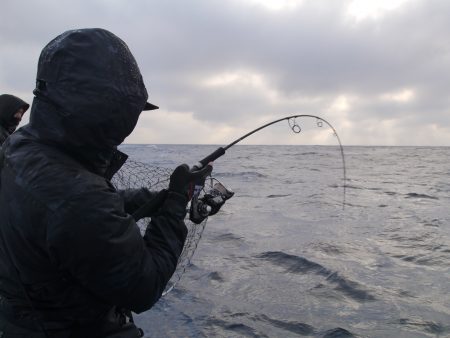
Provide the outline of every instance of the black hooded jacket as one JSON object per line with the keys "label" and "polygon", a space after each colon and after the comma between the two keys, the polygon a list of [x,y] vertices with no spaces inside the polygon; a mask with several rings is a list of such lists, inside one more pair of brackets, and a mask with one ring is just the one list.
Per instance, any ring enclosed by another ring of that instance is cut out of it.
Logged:
{"label": "black hooded jacket", "polygon": [[11,129],[17,127],[17,122],[13,117],[16,112],[21,108],[23,108],[25,112],[30,106],[26,102],[19,98],[13,95],[8,94],[0,95],[0,147],[11,133]]}
{"label": "black hooded jacket", "polygon": [[[148,310],[160,297],[177,264],[187,233],[184,221],[187,201],[184,196],[169,191],[164,202],[153,218],[143,238],[132,216],[128,197],[133,199],[133,209],[152,196],[146,189],[120,194],[108,180],[127,156],[115,149],[133,130],[139,115],[146,105],[147,93],[135,60],[124,43],[110,32],[98,28],[66,32],[48,44],[41,53],[37,74],[38,84],[30,115],[30,123],[10,136],[3,146],[0,195],[0,311],[17,325],[34,326],[32,317],[38,316],[46,329],[60,329],[85,325],[101,318],[113,305],[137,312]],[[17,271],[34,306],[33,310],[17,278]]]}

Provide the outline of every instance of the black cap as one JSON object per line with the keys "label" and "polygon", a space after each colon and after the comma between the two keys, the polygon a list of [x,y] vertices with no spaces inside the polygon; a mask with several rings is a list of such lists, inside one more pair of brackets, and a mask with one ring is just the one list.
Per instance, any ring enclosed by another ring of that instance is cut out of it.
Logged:
{"label": "black cap", "polygon": [[148,102],[145,104],[144,111],[159,109],[159,107]]}

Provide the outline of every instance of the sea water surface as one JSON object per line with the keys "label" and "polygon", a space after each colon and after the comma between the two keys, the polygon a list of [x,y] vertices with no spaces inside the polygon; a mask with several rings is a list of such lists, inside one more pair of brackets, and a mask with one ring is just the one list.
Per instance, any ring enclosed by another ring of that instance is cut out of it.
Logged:
{"label": "sea water surface", "polygon": [[[145,337],[450,337],[450,147],[345,147],[347,175],[345,205],[343,209],[343,174],[339,146],[260,146],[236,145],[215,162],[213,175],[236,193],[217,215],[209,218],[191,265],[173,291],[164,297],[150,310],[135,317],[136,322],[145,332]],[[121,148],[131,159],[162,167],[174,168],[182,161],[192,165],[218,147],[203,145],[126,145]]]}

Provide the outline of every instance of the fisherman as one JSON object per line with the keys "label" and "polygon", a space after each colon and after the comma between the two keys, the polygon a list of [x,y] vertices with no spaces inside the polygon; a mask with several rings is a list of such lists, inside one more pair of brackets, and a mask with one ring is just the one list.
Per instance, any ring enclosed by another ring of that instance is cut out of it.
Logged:
{"label": "fisherman", "polygon": [[2,94],[0,97],[0,146],[3,144],[7,137],[15,131],[21,120],[26,111],[28,110],[29,106],[26,102],[19,98],[13,95],[7,94]]}
{"label": "fisherman", "polygon": [[[130,311],[140,313],[152,307],[160,297],[176,267],[187,233],[184,221],[192,183],[204,179],[213,170],[210,165],[192,172],[187,165],[179,165],[171,175],[168,189],[156,194],[143,189],[118,192],[109,181],[128,157],[116,148],[132,132],[142,111],[159,108],[147,102],[148,94],[136,61],[125,43],[111,32],[101,29],[82,29],[67,31],[57,37],[44,47],[39,58],[36,85],[29,123],[8,138],[1,152],[0,221],[0,328],[2,338],[15,337],[139,337],[141,333],[130,320]],[[159,199],[158,207],[151,215],[151,221],[143,238],[131,213],[154,197]]]}

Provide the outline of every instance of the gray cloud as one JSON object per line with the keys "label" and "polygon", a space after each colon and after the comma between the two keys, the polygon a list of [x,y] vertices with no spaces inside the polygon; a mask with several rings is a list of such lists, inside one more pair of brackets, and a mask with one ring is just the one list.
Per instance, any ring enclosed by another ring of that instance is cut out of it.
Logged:
{"label": "gray cloud", "polygon": [[[450,22],[448,18],[450,3],[444,0],[438,1],[412,0],[378,18],[369,18],[357,21],[346,13],[351,0],[335,2],[322,0],[304,1],[297,8],[275,11],[243,1],[179,0],[151,1],[62,1],[45,0],[34,2],[19,0],[5,0],[0,15],[0,90],[26,95],[31,100],[37,59],[43,46],[55,36],[68,29],[83,27],[102,27],[110,30],[126,41],[137,58],[149,91],[151,101],[161,106],[161,118],[176,115],[182,125],[193,123],[215,133],[214,137],[160,136],[159,142],[191,143],[217,141],[216,126],[228,131],[221,142],[226,143],[244,129],[255,127],[265,118],[274,118],[296,113],[310,113],[319,114],[334,124],[346,144],[429,144],[450,145],[450,124],[447,88],[450,81]],[[146,117],[139,125],[135,138],[130,137],[130,142],[149,142],[142,130],[152,133],[152,123],[159,126],[161,121],[151,121]],[[273,142],[282,137],[274,131]]]}

